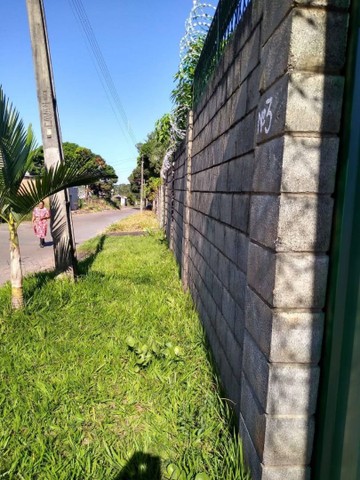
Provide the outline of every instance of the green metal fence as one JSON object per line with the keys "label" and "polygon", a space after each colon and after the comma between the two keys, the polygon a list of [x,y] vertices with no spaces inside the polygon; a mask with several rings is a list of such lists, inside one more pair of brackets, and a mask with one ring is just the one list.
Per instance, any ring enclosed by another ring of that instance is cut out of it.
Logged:
{"label": "green metal fence", "polygon": [[194,104],[196,105],[205,89],[207,84],[215,69],[226,45],[230,37],[233,33],[240,22],[246,9],[252,0],[220,0],[206,38],[204,44],[195,72],[194,81]]}
{"label": "green metal fence", "polygon": [[341,138],[342,144],[338,171],[336,211],[333,232],[333,239],[328,300],[326,311],[326,323],[322,369],[322,376],[318,414],[317,440],[313,457],[313,480],[360,480],[360,218],[360,79],[360,3],[356,0],[351,1],[348,54],[344,100],[345,104]]}

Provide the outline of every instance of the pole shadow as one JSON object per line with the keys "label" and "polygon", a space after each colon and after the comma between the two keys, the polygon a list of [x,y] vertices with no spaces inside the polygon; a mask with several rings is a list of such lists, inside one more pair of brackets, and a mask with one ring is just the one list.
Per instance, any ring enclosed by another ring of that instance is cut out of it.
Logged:
{"label": "pole shadow", "polygon": [[107,235],[102,235],[98,237],[98,242],[93,252],[82,260],[80,261],[78,267],[80,276],[81,275],[85,275],[88,273],[92,266],[97,256],[103,249],[104,244],[106,236]]}

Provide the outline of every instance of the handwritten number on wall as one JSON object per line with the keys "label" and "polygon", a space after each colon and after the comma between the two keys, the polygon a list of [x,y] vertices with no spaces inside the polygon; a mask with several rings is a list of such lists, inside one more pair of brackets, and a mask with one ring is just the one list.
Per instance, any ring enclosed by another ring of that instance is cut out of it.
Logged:
{"label": "handwritten number on wall", "polygon": [[265,101],[266,107],[259,112],[258,117],[258,133],[262,133],[264,130],[266,135],[269,133],[271,128],[273,116],[273,114],[271,109],[273,101],[273,97],[270,97]]}

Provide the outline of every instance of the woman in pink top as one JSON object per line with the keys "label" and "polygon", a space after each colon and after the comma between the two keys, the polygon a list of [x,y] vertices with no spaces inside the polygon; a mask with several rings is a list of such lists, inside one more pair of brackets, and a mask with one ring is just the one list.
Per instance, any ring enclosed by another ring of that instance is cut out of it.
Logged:
{"label": "woman in pink top", "polygon": [[33,210],[32,220],[34,228],[34,232],[36,236],[40,239],[40,246],[42,249],[45,245],[45,239],[47,231],[47,221],[50,217],[49,211],[44,205],[44,201],[40,201],[39,206]]}

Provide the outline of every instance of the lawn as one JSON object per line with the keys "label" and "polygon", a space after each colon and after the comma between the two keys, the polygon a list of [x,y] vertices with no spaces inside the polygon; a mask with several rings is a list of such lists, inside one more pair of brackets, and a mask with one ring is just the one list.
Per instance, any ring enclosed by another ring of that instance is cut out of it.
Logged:
{"label": "lawn", "polygon": [[130,216],[111,225],[106,231],[110,233],[119,232],[154,232],[158,230],[158,222],[156,217],[153,212],[149,211],[144,211]]}
{"label": "lawn", "polygon": [[170,479],[195,480],[211,479],[238,480],[249,478],[243,468],[241,449],[232,428],[232,419],[226,404],[221,399],[199,321],[189,296],[183,293],[179,279],[177,267],[161,236],[154,234],[141,237],[100,237],[88,243],[86,249],[93,252],[81,265],[81,276],[75,284],[67,280],[55,280],[50,272],[28,277],[25,282],[26,309],[21,312],[10,312],[10,289],[7,284],[0,290],[0,478],[8,479],[151,480]]}

